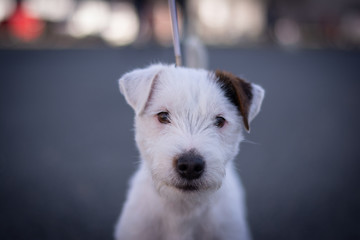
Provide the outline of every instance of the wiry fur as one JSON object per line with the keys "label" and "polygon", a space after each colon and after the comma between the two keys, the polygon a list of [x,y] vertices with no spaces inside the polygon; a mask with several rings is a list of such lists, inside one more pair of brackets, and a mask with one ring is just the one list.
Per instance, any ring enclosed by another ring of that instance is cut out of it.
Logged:
{"label": "wiry fur", "polygon": [[[198,70],[167,65],[157,64],[144,69],[138,69],[124,75],[120,80],[120,88],[127,101],[133,108],[136,114],[135,119],[136,141],[142,160],[138,170],[131,181],[127,199],[117,226],[115,236],[117,240],[162,239],[186,240],[199,239],[249,239],[250,236],[246,221],[246,215],[244,207],[244,196],[241,184],[233,167],[232,161],[239,150],[239,143],[243,140],[242,127],[242,119],[237,107],[228,99],[216,74],[205,70]],[[189,150],[194,150],[202,156],[206,164],[205,171],[201,177],[190,181],[195,191],[186,191],[181,189],[190,182],[179,177],[173,164],[177,156]],[[264,93],[261,87],[253,85],[249,121],[254,118],[259,110]],[[165,111],[170,113],[171,123],[163,124],[158,121],[157,114]],[[226,124],[221,128],[215,127],[214,122],[217,116],[221,116],[226,119]]]}

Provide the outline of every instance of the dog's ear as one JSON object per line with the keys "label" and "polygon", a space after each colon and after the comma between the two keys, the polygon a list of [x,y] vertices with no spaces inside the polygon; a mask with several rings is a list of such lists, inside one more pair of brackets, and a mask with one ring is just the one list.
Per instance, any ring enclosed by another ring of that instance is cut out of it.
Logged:
{"label": "dog's ear", "polygon": [[120,91],[124,96],[127,102],[134,110],[137,115],[142,113],[145,107],[148,100],[149,100],[152,88],[153,88],[154,82],[160,72],[164,66],[159,64],[160,65],[152,65],[146,68],[142,69],[136,69],[123,75],[120,79],[119,82],[120,87]]}
{"label": "dog's ear", "polygon": [[247,131],[250,131],[250,127],[249,123],[253,120],[260,110],[261,105],[264,97],[265,92],[263,88],[258,85],[249,83],[242,79],[228,72],[217,70],[215,73],[217,80],[224,91],[227,98],[236,106],[240,113],[243,119],[244,126]]}

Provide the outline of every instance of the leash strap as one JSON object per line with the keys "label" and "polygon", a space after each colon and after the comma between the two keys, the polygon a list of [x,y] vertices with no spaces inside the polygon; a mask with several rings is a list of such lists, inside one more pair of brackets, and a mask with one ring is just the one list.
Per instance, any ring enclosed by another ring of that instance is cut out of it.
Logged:
{"label": "leash strap", "polygon": [[169,4],[170,13],[172,22],[172,29],[173,35],[172,33],[174,49],[175,56],[175,60],[176,66],[182,66],[182,60],[180,44],[179,33],[178,26],[178,22],[176,6],[175,0],[168,0]]}

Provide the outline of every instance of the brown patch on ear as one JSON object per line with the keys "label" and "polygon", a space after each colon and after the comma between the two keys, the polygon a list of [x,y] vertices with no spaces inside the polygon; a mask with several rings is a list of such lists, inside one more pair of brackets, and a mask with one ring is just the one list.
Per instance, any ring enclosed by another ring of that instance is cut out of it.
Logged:
{"label": "brown patch on ear", "polygon": [[224,90],[226,96],[237,108],[242,116],[245,128],[248,132],[250,129],[248,120],[251,101],[253,97],[251,84],[240,78],[226,71],[216,70],[215,74],[219,83],[220,83],[220,87]]}

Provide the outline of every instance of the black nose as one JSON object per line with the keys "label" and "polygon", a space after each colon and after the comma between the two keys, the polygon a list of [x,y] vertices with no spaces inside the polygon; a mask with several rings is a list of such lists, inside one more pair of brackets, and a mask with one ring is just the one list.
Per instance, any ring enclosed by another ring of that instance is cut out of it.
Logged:
{"label": "black nose", "polygon": [[205,161],[204,163],[203,157],[194,151],[191,150],[191,151],[184,153],[178,157],[177,161],[176,162],[176,169],[180,176],[188,180],[196,179],[200,177],[204,171],[205,165]]}

